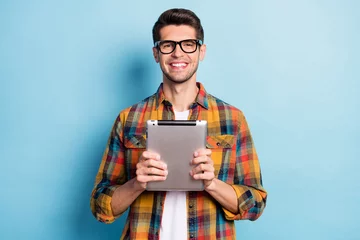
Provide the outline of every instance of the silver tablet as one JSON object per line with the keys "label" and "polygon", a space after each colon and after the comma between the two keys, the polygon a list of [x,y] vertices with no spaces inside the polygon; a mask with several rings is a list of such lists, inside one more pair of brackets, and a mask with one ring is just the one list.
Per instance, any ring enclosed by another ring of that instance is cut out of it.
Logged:
{"label": "silver tablet", "polygon": [[203,120],[147,120],[147,150],[159,154],[162,161],[166,162],[168,167],[168,175],[166,181],[156,182],[147,182],[147,190],[152,191],[202,191],[204,188],[202,180],[194,180],[190,175],[190,171],[194,166],[190,165],[194,152],[199,149],[206,147],[207,126],[207,122]]}

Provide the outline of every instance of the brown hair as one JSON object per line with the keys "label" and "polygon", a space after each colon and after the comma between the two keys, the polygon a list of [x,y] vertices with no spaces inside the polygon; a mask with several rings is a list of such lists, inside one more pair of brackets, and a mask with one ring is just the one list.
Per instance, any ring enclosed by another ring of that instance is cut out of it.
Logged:
{"label": "brown hair", "polygon": [[154,25],[152,32],[153,36],[153,41],[154,43],[160,40],[160,30],[164,27],[170,25],[187,25],[193,27],[195,30],[197,39],[204,41],[204,32],[201,23],[200,19],[197,17],[195,13],[190,10],[177,8],[173,8],[175,9],[170,9],[162,13],[155,24]]}

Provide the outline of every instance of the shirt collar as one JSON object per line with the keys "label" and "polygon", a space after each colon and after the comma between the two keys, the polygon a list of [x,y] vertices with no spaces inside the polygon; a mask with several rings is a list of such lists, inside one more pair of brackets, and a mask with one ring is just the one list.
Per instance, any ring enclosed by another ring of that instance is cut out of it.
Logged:
{"label": "shirt collar", "polygon": [[[195,100],[195,103],[199,104],[201,106],[206,109],[208,109],[208,95],[203,85],[199,82],[196,82],[197,86],[199,89],[199,91]],[[158,108],[160,104],[161,104],[165,101],[167,101],[163,90],[163,83],[161,83],[156,93],[156,108]]]}

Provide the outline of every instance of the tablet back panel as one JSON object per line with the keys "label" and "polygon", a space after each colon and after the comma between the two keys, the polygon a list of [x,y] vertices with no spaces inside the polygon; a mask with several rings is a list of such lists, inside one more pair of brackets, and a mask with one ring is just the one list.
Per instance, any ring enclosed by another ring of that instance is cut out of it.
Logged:
{"label": "tablet back panel", "polygon": [[194,166],[189,164],[192,159],[195,151],[201,148],[206,148],[207,122],[203,120],[147,120],[147,150],[160,154],[161,160],[167,163],[168,169],[168,175],[166,180],[161,182],[148,182],[147,186],[147,190],[152,191],[200,191],[204,189],[203,182],[202,180],[194,180],[190,175],[190,171]]}

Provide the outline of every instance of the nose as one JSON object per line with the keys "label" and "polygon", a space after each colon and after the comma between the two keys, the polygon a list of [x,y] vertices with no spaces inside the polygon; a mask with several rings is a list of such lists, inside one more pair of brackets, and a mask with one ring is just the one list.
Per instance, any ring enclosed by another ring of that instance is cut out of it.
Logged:
{"label": "nose", "polygon": [[175,49],[172,53],[173,56],[175,57],[179,57],[183,55],[183,52],[180,46],[180,43],[178,43],[175,45]]}

